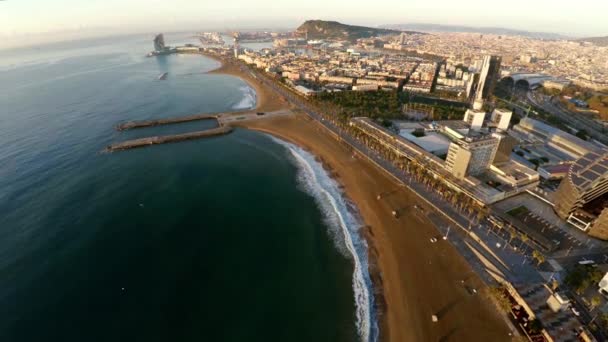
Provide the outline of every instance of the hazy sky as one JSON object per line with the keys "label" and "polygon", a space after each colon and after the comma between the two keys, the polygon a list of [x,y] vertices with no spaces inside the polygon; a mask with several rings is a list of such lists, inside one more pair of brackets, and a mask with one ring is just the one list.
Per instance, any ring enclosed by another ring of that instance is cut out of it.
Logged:
{"label": "hazy sky", "polygon": [[374,25],[418,22],[478,26],[496,26],[537,31],[545,31],[582,36],[591,35],[608,35],[608,0],[515,0],[499,1],[500,7],[491,0],[378,0],[370,1],[346,0],[192,0],[0,0],[0,35],[11,36],[33,33],[44,33],[80,30],[87,31],[113,31],[118,29],[129,32],[207,29],[266,27],[294,27],[306,19],[331,19],[355,24]]}

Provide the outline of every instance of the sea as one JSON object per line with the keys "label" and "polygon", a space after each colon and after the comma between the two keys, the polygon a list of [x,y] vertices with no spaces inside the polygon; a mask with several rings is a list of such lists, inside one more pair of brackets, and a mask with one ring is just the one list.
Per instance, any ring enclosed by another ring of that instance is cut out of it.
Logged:
{"label": "sea", "polygon": [[[113,126],[125,121],[249,109],[255,107],[255,92],[239,79],[228,75],[206,74],[220,64],[201,55],[173,55],[146,59],[145,54],[152,49],[152,35],[137,35],[64,42],[0,51],[0,341],[377,341],[378,333],[365,243],[357,233],[362,224],[353,205],[312,155],[298,147],[264,134],[240,128],[224,136],[111,153],[100,153],[109,144],[134,138],[209,129],[215,124],[207,121],[119,132]],[[196,42],[187,33],[165,35],[168,45]],[[166,81],[157,77],[168,71]]]}

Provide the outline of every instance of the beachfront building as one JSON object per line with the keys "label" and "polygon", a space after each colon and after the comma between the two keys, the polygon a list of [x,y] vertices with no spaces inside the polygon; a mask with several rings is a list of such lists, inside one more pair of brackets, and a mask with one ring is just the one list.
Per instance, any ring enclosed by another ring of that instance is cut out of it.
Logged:
{"label": "beachfront building", "polygon": [[[389,150],[400,158],[419,164],[436,179],[445,183],[448,187],[464,194],[482,206],[491,204],[526,191],[538,185],[538,173],[516,162],[503,163],[492,165],[501,140],[491,134],[470,131],[466,127],[458,129],[443,126],[439,123],[433,123],[429,129],[432,139],[417,138],[408,133],[399,135],[379,125],[369,118],[360,117],[351,119],[350,126],[356,128],[371,140]],[[449,144],[446,160],[441,159],[438,155],[445,144]],[[441,131],[441,139],[434,135]],[[461,125],[466,126],[465,122],[455,121]]]}
{"label": "beachfront building", "polygon": [[571,165],[568,174],[562,181],[556,193],[554,211],[563,219],[592,236],[608,240],[608,149],[601,152],[590,152]]}
{"label": "beachfront building", "polygon": [[468,176],[477,176],[489,169],[494,160],[500,141],[489,134],[478,133],[474,131],[469,131],[468,135],[462,136],[450,144],[446,161],[446,170],[459,179],[463,179]]}

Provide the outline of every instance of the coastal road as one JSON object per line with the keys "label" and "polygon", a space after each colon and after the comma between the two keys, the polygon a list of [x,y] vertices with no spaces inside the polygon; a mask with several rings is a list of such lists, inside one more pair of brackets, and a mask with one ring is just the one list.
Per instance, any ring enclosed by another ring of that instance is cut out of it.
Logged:
{"label": "coastal road", "polygon": [[260,120],[265,119],[281,116],[294,115],[290,110],[278,110],[280,111],[266,112],[253,112],[255,111],[238,113],[221,114],[217,116],[218,122],[222,125],[228,125],[232,123],[244,121]]}
{"label": "coastal road", "polygon": [[[282,85],[277,84],[274,80],[270,80],[264,75],[243,67],[242,72],[248,72],[278,93],[317,122],[322,125],[341,141],[349,145],[356,151],[393,177],[401,184],[417,194],[429,206],[441,213],[454,227],[452,238],[460,240],[456,247],[487,284],[494,284],[494,280],[489,276],[486,265],[481,264],[477,256],[467,252],[464,247],[465,243],[477,245],[480,250],[488,251],[488,246],[495,246],[499,240],[501,246],[507,246],[508,237],[485,234],[489,229],[477,223],[456,209],[436,193],[423,184],[417,182],[413,177],[409,176],[362,143],[343,131],[330,121],[326,119],[304,100]],[[504,248],[492,254],[505,258],[505,263],[520,268],[520,272],[512,272],[505,274],[507,280],[514,282],[523,281],[538,281],[542,279],[532,264],[532,248],[527,248],[527,253],[521,253],[514,249]],[[444,234],[447,227],[438,227]],[[494,262],[501,263],[494,258]],[[470,237],[475,235],[475,239]]]}

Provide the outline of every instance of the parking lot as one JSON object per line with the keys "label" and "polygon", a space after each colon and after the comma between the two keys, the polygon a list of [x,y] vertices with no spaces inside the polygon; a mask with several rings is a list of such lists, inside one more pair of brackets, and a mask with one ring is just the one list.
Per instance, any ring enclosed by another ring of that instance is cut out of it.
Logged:
{"label": "parking lot", "polygon": [[[535,229],[555,243],[558,243],[558,251],[562,251],[567,254],[575,250],[582,250],[586,249],[591,250],[607,246],[603,243],[586,235],[586,233],[568,224],[557,216],[550,205],[528,194],[521,194],[496,204],[494,208],[504,213],[509,213],[524,224]],[[513,210],[523,206],[528,210],[518,212]]]}
{"label": "parking lot", "polygon": [[553,242],[558,246],[557,250],[577,249],[582,248],[583,243],[567,232],[565,232],[550,223],[544,218],[532,212],[526,206],[519,206],[506,213],[518,219],[528,227],[533,229],[541,234]]}

